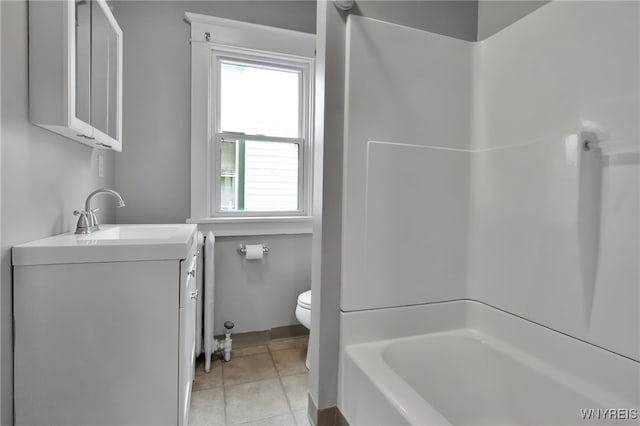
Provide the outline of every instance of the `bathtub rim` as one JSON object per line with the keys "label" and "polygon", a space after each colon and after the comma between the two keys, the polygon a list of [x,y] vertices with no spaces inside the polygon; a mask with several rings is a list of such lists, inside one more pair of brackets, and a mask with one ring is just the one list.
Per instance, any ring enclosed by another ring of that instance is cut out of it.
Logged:
{"label": "bathtub rim", "polygon": [[[630,406],[640,405],[640,362],[539,324],[476,300],[464,299],[458,300],[355,312],[341,313],[341,353],[339,371],[338,406],[348,421],[352,421],[345,399],[344,367],[347,356],[361,352],[358,348],[380,349],[380,358],[372,365],[377,376],[380,371],[393,385],[384,391],[369,374],[365,373],[396,409],[404,410],[403,405],[426,415],[436,414],[447,423],[451,423],[387,365],[382,358],[382,350],[389,342],[418,336],[463,329],[477,330],[493,338],[578,377],[597,388],[626,401],[637,401]],[[410,414],[407,418],[416,425],[425,420]],[[400,392],[407,400],[397,401],[391,392]],[[580,356],[568,363],[566,357],[572,353]],[[421,324],[415,324],[418,317],[426,320]],[[428,406],[427,410],[419,407],[426,402]],[[540,350],[546,344],[551,346]]]}
{"label": "bathtub rim", "polygon": [[[426,418],[433,419],[438,425],[451,426],[450,422],[434,407],[427,401],[408,383],[387,364],[381,355],[392,340],[351,345],[346,348],[345,356],[350,357],[352,362],[359,365],[361,371],[394,408],[411,424],[419,424]],[[376,350],[375,356],[371,354],[371,349]],[[375,371],[375,378],[370,374]]]}

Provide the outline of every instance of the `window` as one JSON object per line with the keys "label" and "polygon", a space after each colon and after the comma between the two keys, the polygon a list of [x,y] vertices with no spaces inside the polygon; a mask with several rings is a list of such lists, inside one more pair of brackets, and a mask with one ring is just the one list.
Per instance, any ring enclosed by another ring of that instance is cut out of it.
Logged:
{"label": "window", "polygon": [[212,73],[212,98],[218,112],[212,118],[212,126],[216,131],[214,137],[215,148],[213,157],[214,165],[212,208],[215,216],[258,215],[271,215],[276,214],[297,215],[306,213],[305,169],[306,133],[309,119],[304,116],[309,109],[305,104],[309,96],[305,89],[308,71],[307,65],[265,53],[261,56],[242,54],[228,50],[219,52],[214,50],[212,67],[216,72]]}
{"label": "window", "polygon": [[185,16],[191,25],[191,146],[190,223],[206,224],[218,235],[251,235],[305,233],[311,232],[311,200],[313,153],[312,130],[315,35],[186,12]]}

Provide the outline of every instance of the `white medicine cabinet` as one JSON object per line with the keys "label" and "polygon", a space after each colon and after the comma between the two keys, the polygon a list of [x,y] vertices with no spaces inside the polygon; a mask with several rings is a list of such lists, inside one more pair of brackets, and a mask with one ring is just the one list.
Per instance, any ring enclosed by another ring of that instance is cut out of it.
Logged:
{"label": "white medicine cabinet", "polygon": [[122,151],[122,74],[123,38],[122,31],[115,19],[108,3],[104,0],[63,0],[43,1],[31,0],[29,4],[29,86],[30,120],[37,125],[79,142],[95,147],[117,150]]}

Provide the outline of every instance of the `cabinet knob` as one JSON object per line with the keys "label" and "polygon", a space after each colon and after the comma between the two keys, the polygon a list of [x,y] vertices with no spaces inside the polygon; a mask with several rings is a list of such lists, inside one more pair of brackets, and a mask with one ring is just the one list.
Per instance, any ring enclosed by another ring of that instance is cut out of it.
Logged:
{"label": "cabinet knob", "polygon": [[190,298],[193,299],[197,299],[199,295],[199,292],[197,288],[193,293],[192,291]]}
{"label": "cabinet knob", "polygon": [[193,270],[188,271],[187,275],[192,275],[190,276],[195,277],[195,271],[196,273],[195,269]]}

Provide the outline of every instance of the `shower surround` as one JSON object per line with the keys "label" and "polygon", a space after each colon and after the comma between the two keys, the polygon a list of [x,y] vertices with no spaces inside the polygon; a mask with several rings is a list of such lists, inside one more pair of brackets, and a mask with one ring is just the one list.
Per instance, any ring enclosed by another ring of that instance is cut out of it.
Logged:
{"label": "shower surround", "polygon": [[[592,350],[604,351],[631,368],[632,376],[640,370],[640,208],[640,133],[638,128],[640,77],[640,4],[633,2],[584,2],[552,2],[482,42],[469,42],[352,15],[347,24],[344,155],[341,314],[341,367],[338,406],[344,411],[346,350],[350,345],[430,332],[425,320],[448,322],[425,313],[439,302],[473,300],[568,339],[576,338]],[[640,389],[636,387],[627,393],[636,405]]]}

